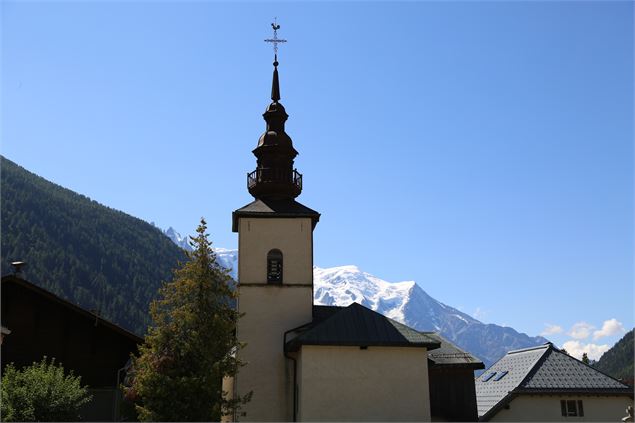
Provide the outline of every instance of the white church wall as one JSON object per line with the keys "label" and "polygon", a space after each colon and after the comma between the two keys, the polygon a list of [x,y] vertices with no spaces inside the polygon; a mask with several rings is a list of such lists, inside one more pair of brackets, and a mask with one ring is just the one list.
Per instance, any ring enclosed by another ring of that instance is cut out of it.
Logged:
{"label": "white church wall", "polygon": [[237,331],[238,340],[247,342],[247,346],[239,352],[239,358],[248,364],[240,369],[234,383],[238,394],[243,395],[253,390],[252,400],[244,408],[245,416],[238,416],[240,421],[290,421],[292,417],[292,367],[283,354],[283,337],[285,331],[311,321],[312,315],[312,291],[310,287],[292,287],[240,286],[239,309],[246,314],[239,320]]}
{"label": "white church wall", "polygon": [[358,347],[328,346],[302,346],[299,364],[299,411],[298,420],[303,421],[430,421],[430,410],[427,356],[427,349],[421,348],[369,347],[365,350]]}
{"label": "white church wall", "polygon": [[241,218],[239,222],[239,281],[243,284],[266,283],[267,261],[267,253],[273,249],[279,249],[283,254],[283,284],[289,285],[302,284],[312,284],[313,279],[312,244],[312,224],[310,218]]}

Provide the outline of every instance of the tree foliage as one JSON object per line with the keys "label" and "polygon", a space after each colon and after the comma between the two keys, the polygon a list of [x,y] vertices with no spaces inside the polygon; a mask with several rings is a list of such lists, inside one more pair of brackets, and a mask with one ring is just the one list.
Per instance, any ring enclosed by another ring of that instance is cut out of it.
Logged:
{"label": "tree foliage", "polygon": [[81,386],[81,377],[73,375],[72,371],[68,375],[64,373],[63,365],[55,363],[55,358],[48,362],[45,356],[42,361],[18,370],[11,363],[6,366],[3,373],[1,385],[1,412],[3,421],[80,421],[80,409],[82,405],[90,401],[91,397],[86,388]]}
{"label": "tree foliage", "polygon": [[590,361],[586,352],[584,352],[581,359],[582,362],[588,365],[590,364]]}
{"label": "tree foliage", "polygon": [[634,330],[631,330],[610,349],[601,356],[597,363],[593,365],[595,368],[615,378],[620,379],[633,386],[634,374]]}
{"label": "tree foliage", "polygon": [[3,276],[11,272],[10,262],[16,260],[27,261],[24,278],[85,309],[98,310],[102,317],[138,334],[144,333],[149,322],[148,307],[163,280],[167,280],[178,261],[185,258],[184,252],[170,241],[159,229],[139,219],[102,205],[86,197],[45,180],[0,156],[1,194],[1,271]]}
{"label": "tree foliage", "polygon": [[152,324],[140,350],[140,356],[134,358],[134,379],[131,386],[127,391],[127,397],[136,400],[140,421],[216,421],[224,414],[228,414],[250,399],[250,394],[230,400],[222,392],[222,377],[236,375],[241,364],[235,354],[242,345],[236,340],[235,329],[239,314],[234,306],[236,294],[232,289],[233,284],[228,272],[218,264],[206,232],[206,222],[202,219],[197,231],[197,236],[191,238],[194,250],[188,253],[188,261],[175,271],[173,282],[163,284],[158,297],[151,305]]}

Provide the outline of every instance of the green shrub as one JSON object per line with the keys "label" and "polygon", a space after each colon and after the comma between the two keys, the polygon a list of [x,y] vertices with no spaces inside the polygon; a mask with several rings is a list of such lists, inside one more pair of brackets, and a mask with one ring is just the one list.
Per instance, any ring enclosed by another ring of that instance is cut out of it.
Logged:
{"label": "green shrub", "polygon": [[72,371],[66,375],[63,366],[55,363],[55,358],[48,362],[45,356],[40,363],[35,363],[20,370],[16,369],[12,363],[5,367],[1,383],[0,409],[3,421],[76,421],[80,419],[79,411],[81,406],[92,399],[85,386],[81,386],[80,381],[81,377],[73,375]]}

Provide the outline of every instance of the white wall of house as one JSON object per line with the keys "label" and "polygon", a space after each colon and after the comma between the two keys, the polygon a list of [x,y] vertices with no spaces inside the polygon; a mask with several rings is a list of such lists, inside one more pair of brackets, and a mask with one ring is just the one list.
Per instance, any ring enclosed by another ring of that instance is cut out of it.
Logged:
{"label": "white wall of house", "polygon": [[400,347],[369,347],[365,350],[358,347],[332,346],[301,346],[298,366],[299,394],[299,421],[430,421],[429,385],[428,380],[427,353],[426,348]]}
{"label": "white wall of house", "polygon": [[[626,409],[628,405],[633,405],[633,400],[627,396],[609,396],[587,395],[564,396],[558,395],[522,395],[513,399],[509,405],[509,409],[502,409],[489,420],[494,421],[568,421],[572,422],[581,421],[609,421],[620,422],[622,417],[626,416]],[[561,400],[582,400],[584,416],[568,417],[562,416],[561,407]]]}

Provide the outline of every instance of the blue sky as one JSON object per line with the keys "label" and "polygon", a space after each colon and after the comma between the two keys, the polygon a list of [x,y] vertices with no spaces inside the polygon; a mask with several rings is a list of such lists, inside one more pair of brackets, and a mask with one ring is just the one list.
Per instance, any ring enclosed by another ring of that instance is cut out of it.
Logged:
{"label": "blue sky", "polygon": [[280,48],[281,99],[290,116],[286,127],[300,153],[295,163],[304,176],[304,191],[299,200],[323,214],[315,233],[315,263],[321,267],[351,264],[388,281],[416,280],[430,295],[486,322],[503,324],[533,335],[545,333],[558,344],[594,352],[613,343],[633,324],[633,4],[629,2],[309,2],[250,3],[194,2],[2,2],[2,154],[43,177],[164,228],[192,234],[201,216],[206,216],[215,245],[235,249],[238,240],[231,230],[231,212],[252,200],[246,189],[246,173],[256,168],[252,150],[265,126],[261,116],[270,98],[272,49],[262,41],[271,36],[270,22],[275,15],[282,26],[279,35],[290,40]]}

